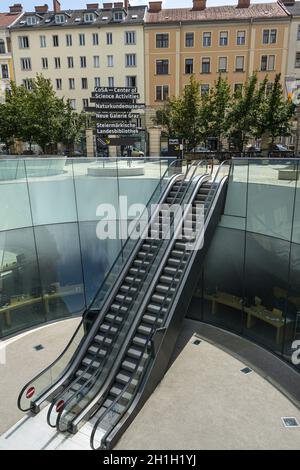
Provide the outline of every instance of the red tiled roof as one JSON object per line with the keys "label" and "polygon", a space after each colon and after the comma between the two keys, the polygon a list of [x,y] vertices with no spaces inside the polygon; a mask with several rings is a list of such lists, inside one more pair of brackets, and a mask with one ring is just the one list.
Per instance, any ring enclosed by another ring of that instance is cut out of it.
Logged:
{"label": "red tiled roof", "polygon": [[0,28],[7,27],[11,25],[20,15],[20,13],[0,13]]}
{"label": "red tiled roof", "polygon": [[234,5],[226,6],[208,7],[204,10],[193,10],[188,8],[168,9],[163,9],[156,13],[151,13],[147,12],[146,16],[145,23],[163,23],[185,21],[201,21],[224,20],[245,20],[253,18],[262,19],[284,17],[288,16],[282,7],[276,3],[265,3],[261,4],[253,4],[246,8],[238,8]]}

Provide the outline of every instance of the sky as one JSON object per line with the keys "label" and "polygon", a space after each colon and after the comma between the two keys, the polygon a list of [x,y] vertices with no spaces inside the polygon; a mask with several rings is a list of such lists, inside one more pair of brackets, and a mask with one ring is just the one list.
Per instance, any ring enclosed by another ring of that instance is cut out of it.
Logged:
{"label": "sky", "polygon": [[[0,0],[0,12],[8,11],[8,7],[16,3],[22,3],[25,10],[29,11],[33,11],[35,5],[39,5],[48,4],[50,9],[52,9],[53,0]],[[85,8],[86,3],[93,3],[92,0],[61,0],[62,9],[68,9]],[[192,4],[192,0],[163,0],[163,8],[190,7]],[[237,0],[207,0],[207,6],[213,6],[224,5],[237,4]],[[129,4],[134,5],[148,4],[148,1],[144,0],[131,0]],[[266,3],[273,0],[250,0],[254,3]],[[101,0],[98,0],[99,4],[102,4]]]}

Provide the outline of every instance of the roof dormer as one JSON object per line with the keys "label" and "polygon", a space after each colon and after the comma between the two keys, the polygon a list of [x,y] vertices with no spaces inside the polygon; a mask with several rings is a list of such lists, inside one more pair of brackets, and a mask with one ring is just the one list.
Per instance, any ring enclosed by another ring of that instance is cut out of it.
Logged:
{"label": "roof dormer", "polygon": [[56,24],[62,24],[66,23],[68,18],[66,14],[64,13],[58,13],[56,14],[55,15],[54,20]]}
{"label": "roof dormer", "polygon": [[30,15],[26,17],[26,24],[29,26],[37,25],[38,24],[41,17],[38,15]]}
{"label": "roof dormer", "polygon": [[96,20],[96,16],[94,12],[87,12],[85,13],[84,14],[84,23],[92,23]]}

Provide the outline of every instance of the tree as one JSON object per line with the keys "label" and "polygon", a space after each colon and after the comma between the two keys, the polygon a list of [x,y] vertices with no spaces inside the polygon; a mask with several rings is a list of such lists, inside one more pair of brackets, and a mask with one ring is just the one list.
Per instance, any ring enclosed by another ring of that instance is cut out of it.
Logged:
{"label": "tree", "polygon": [[86,117],[84,113],[79,114],[75,112],[71,106],[69,99],[64,106],[64,112],[61,117],[61,121],[58,129],[59,131],[57,137],[58,141],[66,145],[69,151],[68,153],[71,154],[74,149],[74,144],[78,142],[82,134],[83,129],[86,127]]}
{"label": "tree", "polygon": [[223,136],[225,136],[228,125],[227,122],[227,115],[231,100],[230,86],[227,80],[219,76],[211,91],[202,97],[202,106],[201,106],[199,123],[201,129],[202,139],[206,140],[210,137],[214,137],[218,139],[218,149],[221,149],[221,140]]}
{"label": "tree", "polygon": [[243,151],[250,138],[253,136],[258,136],[259,132],[258,130],[264,110],[265,91],[267,83],[267,76],[257,89],[257,75],[253,74],[244,85],[241,90],[239,90],[234,94],[233,103],[229,113],[228,114],[228,136],[238,150]]}
{"label": "tree", "polygon": [[293,103],[286,99],[284,97],[282,86],[280,81],[281,75],[277,74],[276,76],[270,92],[266,97],[264,111],[262,114],[262,118],[259,124],[258,134],[261,136],[266,133],[270,135],[272,145],[277,137],[290,135],[291,123],[291,119],[295,111],[295,107]]}

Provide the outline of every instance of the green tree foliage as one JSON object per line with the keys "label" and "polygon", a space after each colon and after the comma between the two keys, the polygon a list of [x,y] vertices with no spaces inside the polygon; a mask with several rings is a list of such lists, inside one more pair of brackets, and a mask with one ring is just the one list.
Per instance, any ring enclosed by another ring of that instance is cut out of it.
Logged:
{"label": "green tree foliage", "polygon": [[38,144],[45,153],[48,146],[55,146],[59,141],[68,145],[73,144],[79,137],[83,129],[84,123],[83,117],[79,115],[72,110],[69,102],[57,97],[50,80],[45,78],[41,75],[37,75],[32,82],[32,90],[27,90],[23,85],[17,86],[11,82],[11,92],[7,94],[5,103],[0,106],[0,128],[5,129],[0,131],[0,138],[6,142],[11,141],[16,138],[26,142]]}

